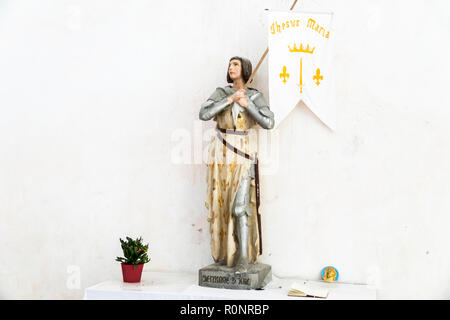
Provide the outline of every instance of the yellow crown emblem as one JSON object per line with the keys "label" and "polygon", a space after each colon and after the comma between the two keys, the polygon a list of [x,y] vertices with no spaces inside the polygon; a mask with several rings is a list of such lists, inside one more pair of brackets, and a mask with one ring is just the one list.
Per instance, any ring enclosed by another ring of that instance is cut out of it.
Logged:
{"label": "yellow crown emblem", "polygon": [[306,48],[303,48],[302,44],[300,44],[300,48],[297,48],[295,43],[294,42],[294,47],[292,48],[288,45],[290,52],[300,52],[313,54],[315,47],[311,49],[309,47],[309,43]]}

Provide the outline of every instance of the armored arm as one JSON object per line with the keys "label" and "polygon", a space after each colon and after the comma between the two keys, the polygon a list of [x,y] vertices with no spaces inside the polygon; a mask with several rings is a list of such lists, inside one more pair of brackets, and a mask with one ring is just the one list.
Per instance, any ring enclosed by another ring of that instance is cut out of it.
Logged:
{"label": "armored arm", "polygon": [[217,88],[213,94],[206,102],[202,104],[199,114],[199,118],[204,121],[209,120],[213,118],[224,109],[231,103],[231,98],[228,97],[223,89]]}
{"label": "armored arm", "polygon": [[201,108],[199,114],[199,118],[204,121],[210,120],[211,119],[216,115],[219,113],[229,105],[230,105],[229,97],[225,97],[225,98],[217,102],[208,99],[206,102],[201,105]]}
{"label": "armored arm", "polygon": [[272,129],[275,123],[274,118],[274,113],[270,110],[268,105],[263,96],[260,92],[258,92],[252,96],[248,100],[248,105],[246,109],[259,125],[265,129]]}

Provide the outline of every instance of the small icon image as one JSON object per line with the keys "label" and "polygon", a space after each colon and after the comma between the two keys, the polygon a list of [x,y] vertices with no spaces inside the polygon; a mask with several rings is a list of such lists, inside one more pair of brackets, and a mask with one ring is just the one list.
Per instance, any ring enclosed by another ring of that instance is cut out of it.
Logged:
{"label": "small icon image", "polygon": [[339,277],[339,273],[337,269],[335,267],[329,266],[327,266],[323,268],[321,272],[321,276],[322,280],[329,282],[333,282],[337,281]]}

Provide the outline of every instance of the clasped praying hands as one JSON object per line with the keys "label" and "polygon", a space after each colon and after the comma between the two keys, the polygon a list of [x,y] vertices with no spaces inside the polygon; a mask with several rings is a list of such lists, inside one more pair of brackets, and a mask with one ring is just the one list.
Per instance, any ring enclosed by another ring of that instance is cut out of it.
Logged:
{"label": "clasped praying hands", "polygon": [[245,93],[245,89],[239,89],[232,95],[228,98],[228,99],[230,103],[231,104],[235,102],[237,102],[240,106],[245,108],[248,106],[248,102]]}

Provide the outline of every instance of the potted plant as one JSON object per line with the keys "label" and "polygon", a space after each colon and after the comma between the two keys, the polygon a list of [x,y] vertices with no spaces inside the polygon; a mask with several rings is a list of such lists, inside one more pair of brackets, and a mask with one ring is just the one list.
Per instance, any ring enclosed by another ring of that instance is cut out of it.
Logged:
{"label": "potted plant", "polygon": [[144,263],[151,261],[147,254],[148,250],[148,244],[143,246],[141,237],[134,240],[130,237],[126,237],[126,241],[120,239],[121,245],[123,251],[124,257],[117,257],[115,260],[121,262],[123,278],[123,282],[140,282]]}

